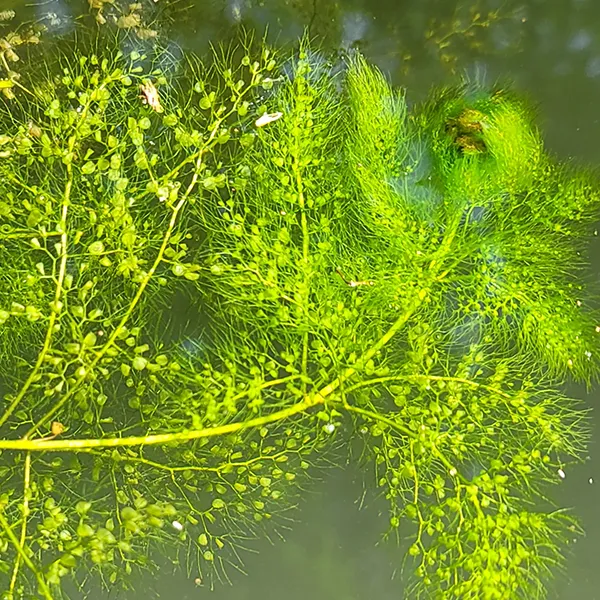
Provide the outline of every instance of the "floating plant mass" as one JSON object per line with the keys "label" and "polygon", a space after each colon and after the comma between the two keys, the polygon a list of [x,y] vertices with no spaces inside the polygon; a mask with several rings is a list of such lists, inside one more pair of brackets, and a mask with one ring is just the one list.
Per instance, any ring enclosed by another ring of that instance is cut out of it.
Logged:
{"label": "floating plant mass", "polygon": [[543,598],[547,579],[578,522],[547,504],[547,489],[568,462],[581,458],[587,439],[586,417],[578,402],[559,391],[565,377],[590,383],[598,372],[598,317],[582,299],[582,253],[598,211],[597,181],[587,172],[559,162],[545,152],[527,105],[510,91],[464,85],[435,91],[427,102],[408,112],[404,91],[391,87],[382,74],[357,54],[336,70],[302,41],[290,59],[252,41],[206,58],[175,56],[146,41],[147,51],[125,51],[127,37],[29,46],[19,65],[19,77],[0,98],[0,528],[0,587],[10,598],[62,598],[63,587],[94,582],[127,586],[132,568],[148,566],[156,547],[199,557],[190,567],[199,583],[220,575],[249,535],[268,530],[299,497],[311,471],[341,445],[361,441],[377,472],[373,485],[390,501],[386,533],[413,539],[404,571],[415,598]]}

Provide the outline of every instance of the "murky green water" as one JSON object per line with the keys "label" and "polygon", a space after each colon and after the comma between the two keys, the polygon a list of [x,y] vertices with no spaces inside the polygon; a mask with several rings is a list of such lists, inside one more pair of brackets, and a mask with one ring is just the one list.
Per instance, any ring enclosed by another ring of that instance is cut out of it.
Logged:
{"label": "murky green water", "polygon": [[[600,166],[600,3],[593,0],[530,0],[526,2],[470,2],[458,5],[451,0],[365,0],[359,1],[285,0],[190,0],[192,6],[176,5],[172,38],[181,47],[203,52],[210,42],[226,38],[240,25],[263,32],[267,27],[269,39],[278,44],[292,43],[306,29],[328,49],[359,48],[388,74],[395,84],[407,87],[409,101],[419,101],[431,86],[451,80],[463,72],[474,78],[511,81],[539,107],[540,125],[549,148],[561,157]],[[226,582],[211,592],[180,572],[145,575],[163,599],[292,600],[382,600],[403,598],[399,572],[402,557],[393,543],[378,543],[386,522],[385,507],[369,491],[364,497],[361,474],[354,470],[324,472],[306,494],[305,503],[290,515],[289,530],[281,530],[281,538],[248,543],[255,552],[243,556],[247,576],[230,569],[231,586]],[[593,600],[600,597],[600,454],[597,443],[600,433],[596,390],[585,396],[583,389],[573,389],[568,392],[583,397],[594,410],[596,428],[588,462],[568,471],[557,492],[560,504],[571,507],[581,517],[587,536],[573,544],[566,575],[556,580],[555,595],[562,600]],[[33,16],[51,13],[50,25],[60,32],[86,5],[49,0],[33,5],[27,0],[0,0],[0,9],[13,8]],[[590,278],[598,279],[600,271],[600,244],[592,249]],[[147,597],[147,590],[126,596],[130,600]],[[100,592],[93,600],[109,596]],[[488,13],[498,10],[498,18]]]}

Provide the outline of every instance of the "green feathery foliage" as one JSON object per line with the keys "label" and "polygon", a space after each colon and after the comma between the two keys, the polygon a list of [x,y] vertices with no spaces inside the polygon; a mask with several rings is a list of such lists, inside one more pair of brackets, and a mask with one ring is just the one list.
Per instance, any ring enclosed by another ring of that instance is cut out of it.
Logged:
{"label": "green feathery foliage", "polygon": [[583,305],[581,251],[597,209],[595,178],[548,157],[526,105],[511,93],[459,87],[441,90],[409,114],[404,97],[358,55],[336,70],[303,43],[287,62],[255,42],[204,60],[149,47],[143,52],[123,37],[119,45],[84,41],[32,50],[11,97],[0,98],[0,391],[3,401],[0,416],[0,576],[5,598],[63,598],[72,581],[83,590],[94,573],[107,585],[126,585],[132,569],[149,565],[156,550],[197,557],[187,567],[200,579],[223,575],[226,564],[239,562],[238,549],[291,509],[313,470],[339,445],[361,439],[390,507],[388,534],[414,537],[406,558],[412,563],[414,597],[475,599],[542,598],[574,520],[545,497],[565,461],[580,459],[587,437],[585,410],[559,390],[566,376],[589,383],[598,371],[597,317]]}

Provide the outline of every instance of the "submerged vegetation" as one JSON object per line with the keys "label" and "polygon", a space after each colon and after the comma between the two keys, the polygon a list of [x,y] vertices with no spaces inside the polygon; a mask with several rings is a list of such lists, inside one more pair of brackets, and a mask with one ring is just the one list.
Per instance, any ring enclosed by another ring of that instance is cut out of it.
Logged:
{"label": "submerged vegetation", "polygon": [[126,585],[132,569],[149,565],[155,549],[194,557],[188,567],[200,583],[240,561],[238,549],[295,505],[312,469],[338,448],[360,441],[376,472],[375,485],[389,501],[388,536],[414,536],[405,561],[414,597],[480,599],[541,598],[577,522],[545,497],[566,462],[581,458],[587,437],[585,410],[559,390],[566,377],[590,383],[598,371],[598,318],[583,302],[581,255],[598,209],[595,179],[547,156],[527,105],[510,92],[461,86],[436,91],[427,103],[408,111],[404,95],[357,54],[335,69],[304,42],[289,60],[252,41],[201,61],[123,37],[116,43],[81,39],[54,47],[30,47],[13,94],[0,98],[0,474],[0,579],[5,598],[63,598],[73,584],[86,589],[94,574],[107,586]]}

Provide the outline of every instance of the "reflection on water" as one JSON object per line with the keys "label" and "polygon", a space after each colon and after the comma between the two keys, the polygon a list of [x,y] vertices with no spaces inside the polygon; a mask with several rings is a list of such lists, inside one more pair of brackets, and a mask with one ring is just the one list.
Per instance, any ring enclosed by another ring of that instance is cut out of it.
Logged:
{"label": "reflection on water", "polygon": [[[551,149],[562,156],[596,164],[600,163],[600,123],[597,100],[600,96],[600,2],[589,0],[531,0],[501,4],[492,0],[457,3],[451,0],[294,0],[190,0],[188,10],[175,10],[170,57],[174,69],[181,56],[180,48],[204,52],[210,42],[230,37],[232,29],[241,25],[262,32],[268,28],[268,38],[280,44],[293,43],[306,28],[328,48],[347,50],[357,47],[384,70],[396,84],[406,86],[410,103],[420,100],[432,85],[454,80],[456,72],[511,80],[537,104],[544,136]],[[402,598],[400,583],[392,578],[401,564],[393,544],[375,545],[386,525],[385,509],[380,519],[363,516],[375,511],[359,512],[355,502],[362,490],[344,472],[336,478],[325,477],[294,518],[300,520],[285,534],[286,542],[257,543],[260,554],[245,557],[249,578],[233,572],[234,587],[220,586],[209,596],[215,600],[272,599],[361,600]],[[591,600],[600,597],[600,521],[598,517],[600,472],[597,426],[588,462],[570,468],[559,490],[559,501],[581,515],[587,535],[574,545],[567,572],[570,579],[556,583],[556,598]],[[20,11],[44,23],[50,33],[62,33],[72,26],[73,16],[87,9],[87,2],[60,0],[32,4],[23,0],[2,0],[0,8]],[[206,587],[196,587],[192,578],[166,575],[152,586],[165,598],[207,598]],[[480,334],[476,320],[456,325],[455,344],[468,344]],[[189,338],[180,349],[189,356],[201,356],[202,341]],[[406,184],[415,189],[425,173],[414,173]],[[600,263],[600,255],[594,255],[594,280]],[[128,595],[128,600],[144,597],[145,593]],[[576,388],[569,393],[583,397],[584,392]],[[587,399],[595,405],[594,391]],[[167,4],[166,0],[157,0],[156,6]],[[472,465],[475,476],[480,466]]]}
{"label": "reflection on water", "polygon": [[64,0],[55,0],[48,5],[42,3],[38,4],[34,4],[37,19],[43,22],[49,33],[58,34],[66,33],[73,26],[73,13],[68,3]]}

